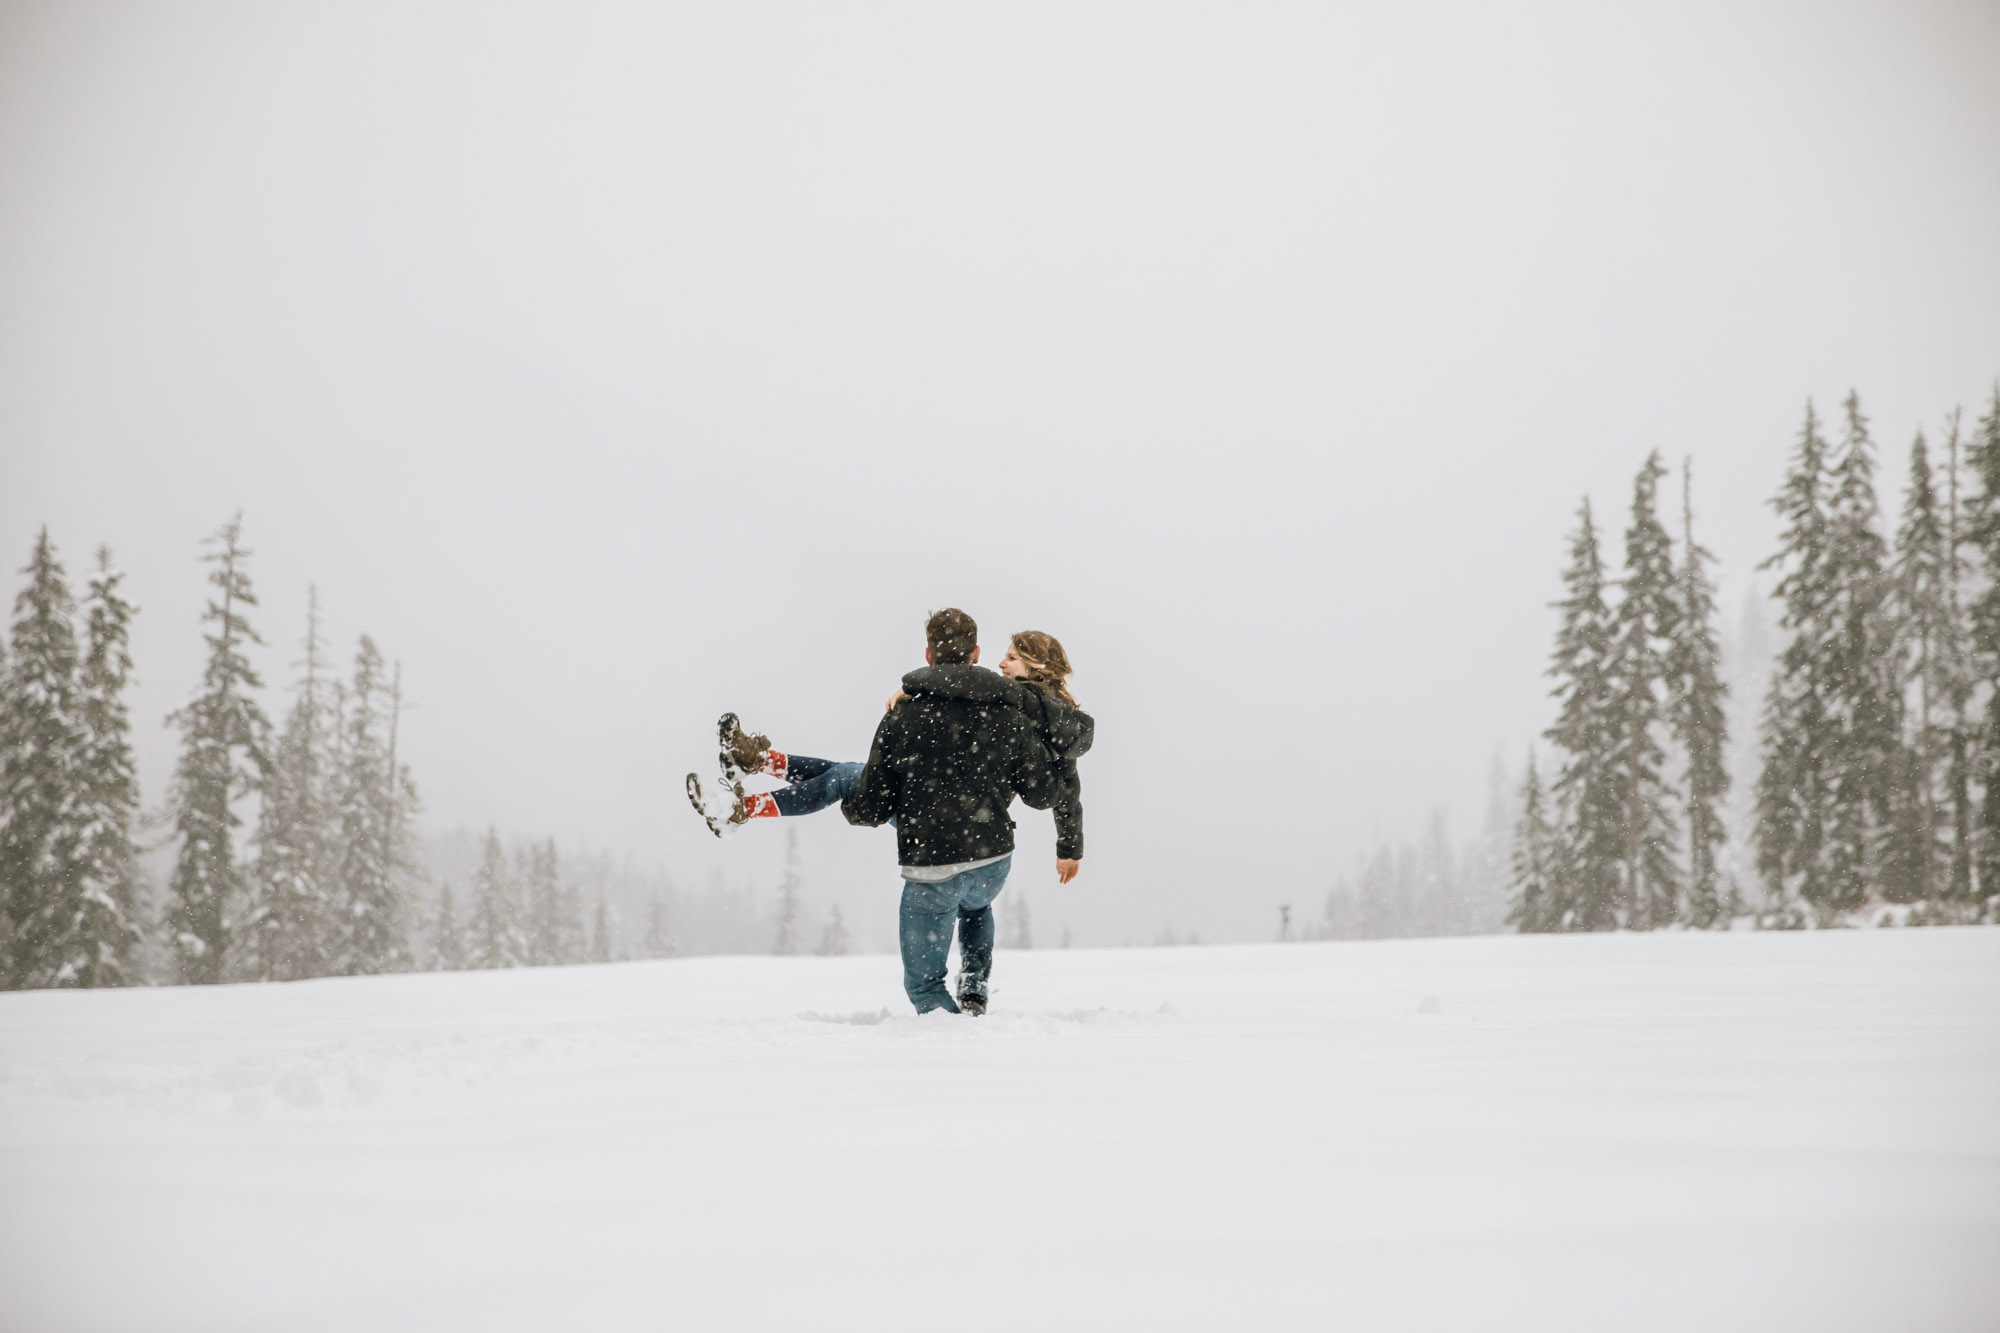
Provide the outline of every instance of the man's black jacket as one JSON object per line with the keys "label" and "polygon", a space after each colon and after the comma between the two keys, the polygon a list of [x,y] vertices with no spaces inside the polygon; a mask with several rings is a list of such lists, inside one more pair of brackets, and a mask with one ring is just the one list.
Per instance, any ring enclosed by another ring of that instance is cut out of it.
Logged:
{"label": "man's black jacket", "polygon": [[903,690],[912,696],[934,693],[977,701],[1001,699],[1025,715],[1046,744],[1062,790],[1053,803],[1059,859],[1081,859],[1084,845],[1080,778],[1076,761],[1091,748],[1094,736],[1094,718],[1032,683],[1011,680],[992,671],[970,666],[926,666],[903,676]]}
{"label": "man's black jacket", "polygon": [[[1007,812],[1015,795],[1034,808],[1047,809],[1062,791],[1048,749],[1031,721],[997,691],[989,698],[973,698],[926,689],[887,714],[879,725],[863,773],[841,806],[846,819],[857,825],[876,826],[895,818],[901,865],[934,866],[981,860],[1012,852],[1014,823]],[[971,665],[937,669],[986,676],[1005,683],[997,674]],[[978,689],[976,676],[966,688]]]}

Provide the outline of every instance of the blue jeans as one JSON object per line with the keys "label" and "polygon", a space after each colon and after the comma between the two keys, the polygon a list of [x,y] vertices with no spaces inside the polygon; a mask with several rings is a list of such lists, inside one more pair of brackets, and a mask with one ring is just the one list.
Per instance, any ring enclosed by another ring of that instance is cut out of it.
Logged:
{"label": "blue jeans", "polygon": [[791,817],[813,813],[838,803],[853,789],[864,767],[861,763],[841,763],[807,756],[787,755],[786,784],[771,793],[781,817]]}
{"label": "blue jeans", "polygon": [[989,865],[968,870],[941,882],[905,881],[899,915],[900,941],[907,994],[919,1014],[942,1008],[957,1013],[960,1008],[946,987],[947,965],[955,915],[961,948],[962,966],[961,988],[964,993],[985,997],[990,974],[994,931],[994,916],[991,905],[1003,887],[1011,867],[1011,855]]}

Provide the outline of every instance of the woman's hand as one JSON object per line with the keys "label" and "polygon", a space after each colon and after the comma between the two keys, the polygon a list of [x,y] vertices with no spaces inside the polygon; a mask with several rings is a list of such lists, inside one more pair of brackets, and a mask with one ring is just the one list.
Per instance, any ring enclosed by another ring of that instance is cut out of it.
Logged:
{"label": "woman's hand", "polygon": [[1064,884],[1070,883],[1080,871],[1080,859],[1058,859],[1056,864],[1059,883]]}
{"label": "woman's hand", "polygon": [[911,697],[900,689],[887,700],[885,707],[885,712],[893,711],[898,705],[908,700]]}

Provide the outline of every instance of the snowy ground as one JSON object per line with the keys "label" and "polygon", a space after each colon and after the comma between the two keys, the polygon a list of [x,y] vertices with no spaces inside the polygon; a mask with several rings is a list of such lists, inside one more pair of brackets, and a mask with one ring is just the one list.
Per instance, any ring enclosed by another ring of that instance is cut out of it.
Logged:
{"label": "snowy ground", "polygon": [[893,958],[737,958],[208,989],[0,995],[0,1328],[22,1330],[939,1328],[944,1329],[1996,1329],[2000,1310],[2000,929],[1420,941],[1192,949],[1003,953],[992,1015],[908,1017]]}

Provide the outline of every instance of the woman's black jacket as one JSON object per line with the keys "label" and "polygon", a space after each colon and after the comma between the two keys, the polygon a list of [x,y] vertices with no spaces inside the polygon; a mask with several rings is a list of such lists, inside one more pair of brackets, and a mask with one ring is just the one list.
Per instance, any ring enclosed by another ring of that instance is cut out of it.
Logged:
{"label": "woman's black jacket", "polygon": [[990,669],[966,664],[922,667],[903,676],[902,689],[913,697],[928,693],[978,702],[1001,700],[1025,715],[1042,738],[1061,789],[1053,806],[1057,835],[1057,854],[1060,859],[1081,859],[1084,845],[1080,779],[1076,761],[1092,747],[1095,720],[1087,713],[1073,707],[1038,686],[1011,680]]}

